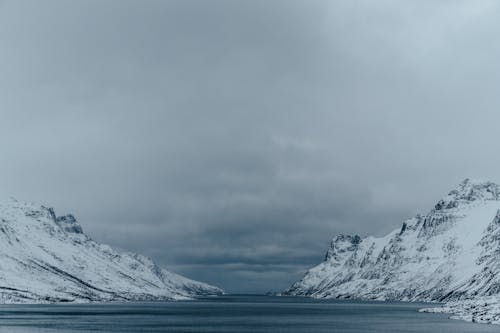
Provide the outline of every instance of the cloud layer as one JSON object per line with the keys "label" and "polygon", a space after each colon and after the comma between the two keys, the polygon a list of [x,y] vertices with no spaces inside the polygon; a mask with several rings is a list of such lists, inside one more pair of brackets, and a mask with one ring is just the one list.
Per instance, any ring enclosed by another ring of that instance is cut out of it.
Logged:
{"label": "cloud layer", "polygon": [[496,34],[500,25],[500,7],[495,1],[364,1],[83,1],[0,1],[0,112],[1,194],[54,205],[59,212],[74,211],[83,226],[95,239],[149,255],[177,272],[221,286],[232,292],[258,292],[285,288],[307,268],[321,261],[329,240],[338,232],[381,235],[399,226],[402,219],[425,210],[465,176],[500,180],[497,129],[500,122],[500,48]]}

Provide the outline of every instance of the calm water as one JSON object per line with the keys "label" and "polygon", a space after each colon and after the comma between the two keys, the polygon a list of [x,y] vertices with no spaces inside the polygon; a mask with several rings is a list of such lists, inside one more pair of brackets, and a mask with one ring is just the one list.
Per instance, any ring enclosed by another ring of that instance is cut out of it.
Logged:
{"label": "calm water", "polygon": [[473,324],[447,319],[446,315],[417,313],[417,309],[423,304],[367,302],[323,301],[300,298],[284,298],[268,296],[246,296],[242,295],[200,299],[196,301],[165,303],[106,304],[78,305],[0,305],[0,332],[196,332],[284,332],[297,333],[312,332],[316,333],[329,332],[433,332],[500,332],[500,326]]}

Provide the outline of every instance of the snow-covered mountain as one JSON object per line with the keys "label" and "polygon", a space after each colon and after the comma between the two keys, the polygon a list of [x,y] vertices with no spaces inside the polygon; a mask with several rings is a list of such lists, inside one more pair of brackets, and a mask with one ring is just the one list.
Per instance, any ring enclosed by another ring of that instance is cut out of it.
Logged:
{"label": "snow-covered mountain", "polygon": [[303,295],[321,298],[351,298],[385,300],[426,301],[438,301],[443,302],[476,299],[498,295],[500,291],[500,187],[492,182],[465,180],[440,201],[425,215],[419,215],[404,222],[400,228],[381,238],[340,235],[333,240],[326,254],[324,262],[309,270],[303,278],[284,291],[284,295]]}
{"label": "snow-covered mountain", "polygon": [[97,243],[84,234],[81,227],[72,215],[56,216],[54,209],[39,205],[23,203],[13,200],[5,204],[0,204],[0,303],[22,302],[93,301],[164,300],[184,299],[199,295],[222,294],[221,289],[177,275],[159,267],[150,259],[137,254],[116,250],[109,246]]}

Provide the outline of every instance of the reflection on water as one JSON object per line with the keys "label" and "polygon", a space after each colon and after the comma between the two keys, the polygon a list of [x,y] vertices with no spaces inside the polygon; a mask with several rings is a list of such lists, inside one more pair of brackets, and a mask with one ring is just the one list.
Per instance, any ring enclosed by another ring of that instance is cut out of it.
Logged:
{"label": "reflection on water", "polygon": [[473,324],[447,319],[446,315],[418,313],[417,309],[426,305],[407,303],[364,302],[340,301],[323,301],[294,297],[253,296],[235,295],[180,302],[164,303],[90,304],[32,305],[0,305],[0,332],[28,333],[37,332],[211,332],[215,333],[228,332],[288,332],[292,333],[355,332],[496,332],[500,331],[500,326]]}

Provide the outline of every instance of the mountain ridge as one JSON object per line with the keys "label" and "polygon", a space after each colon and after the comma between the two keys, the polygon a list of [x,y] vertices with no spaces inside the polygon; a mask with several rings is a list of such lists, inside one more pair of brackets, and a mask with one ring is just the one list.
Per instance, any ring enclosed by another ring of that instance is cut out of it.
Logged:
{"label": "mountain ridge", "polygon": [[204,283],[195,281],[161,268],[150,259],[139,254],[115,249],[107,245],[96,242],[84,233],[82,228],[74,216],[70,214],[61,216],[57,216],[53,208],[34,203],[25,203],[12,199],[8,202],[0,204],[0,244],[4,244],[0,249],[0,303],[80,302],[99,301],[139,301],[187,299],[201,295],[223,294],[221,289]]}
{"label": "mountain ridge", "polygon": [[481,296],[490,296],[500,291],[500,280],[496,274],[500,275],[500,261],[496,263],[495,256],[500,253],[500,186],[488,181],[465,179],[458,186],[437,202],[435,206],[426,214],[416,216],[403,222],[401,227],[382,237],[369,236],[362,238],[357,235],[339,235],[333,239],[322,263],[310,269],[302,279],[283,292],[284,295],[297,295],[321,298],[353,298],[366,299],[443,302]]}

